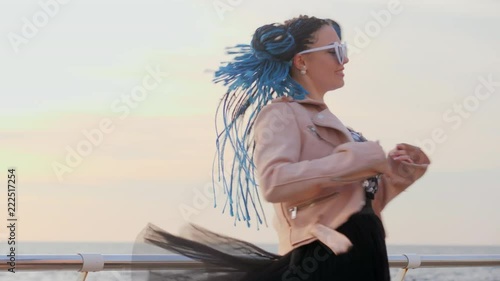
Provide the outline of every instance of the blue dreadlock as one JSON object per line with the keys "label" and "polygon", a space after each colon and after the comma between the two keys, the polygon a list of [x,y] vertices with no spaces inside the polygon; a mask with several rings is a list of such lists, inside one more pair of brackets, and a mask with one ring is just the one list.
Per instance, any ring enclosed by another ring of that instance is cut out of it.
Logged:
{"label": "blue dreadlock", "polygon": [[[253,158],[255,147],[252,134],[253,125],[258,114],[265,105],[275,98],[285,96],[289,96],[297,100],[304,99],[307,94],[306,90],[290,76],[291,61],[294,55],[310,41],[297,42],[289,31],[290,26],[275,24],[269,24],[257,29],[250,45],[240,44],[228,49],[227,54],[236,55],[232,62],[226,62],[215,73],[214,83],[222,82],[228,89],[222,98],[217,109],[216,116],[222,115],[223,129],[219,132],[216,118],[216,134],[218,181],[222,181],[223,188],[227,197],[224,205],[223,212],[229,207],[230,214],[235,217],[235,222],[243,220],[250,226],[251,212],[247,207],[250,203],[258,222],[257,227],[264,222],[267,224],[261,202],[258,193],[258,186],[255,179],[255,169]],[[228,180],[224,167],[225,152],[227,141],[231,146],[234,152]],[[306,33],[308,37],[311,32],[304,28],[304,18],[313,19],[306,17],[300,17],[294,22],[297,32]],[[330,22],[313,18],[320,21],[320,25]],[[215,187],[214,172],[211,179]],[[251,106],[252,110],[245,116]],[[242,121],[247,117],[246,124]],[[213,169],[215,171],[215,159]]]}
{"label": "blue dreadlock", "polygon": [[[255,177],[255,167],[253,161],[254,144],[251,136],[253,124],[257,115],[264,106],[274,98],[287,95],[299,99],[303,99],[307,93],[300,85],[293,80],[289,74],[291,64],[291,60],[282,60],[277,57],[284,53],[292,53],[295,49],[295,40],[285,27],[272,24],[257,29],[251,45],[241,44],[229,49],[227,53],[231,55],[237,55],[233,61],[221,66],[215,74],[214,83],[224,82],[224,86],[228,86],[228,90],[220,102],[217,111],[217,117],[221,109],[224,127],[220,134],[216,126],[217,137],[216,141],[218,160],[218,181],[222,180],[222,184],[227,197],[224,206],[224,211],[228,205],[230,214],[235,217],[235,222],[243,220],[250,226],[251,215],[247,204],[252,205],[259,224],[263,224],[263,210],[258,193],[258,189]],[[229,180],[226,176],[226,172],[224,168],[224,158],[226,146],[228,140],[234,152]],[[255,107],[253,111],[249,114],[247,124],[242,123],[249,106]]]}

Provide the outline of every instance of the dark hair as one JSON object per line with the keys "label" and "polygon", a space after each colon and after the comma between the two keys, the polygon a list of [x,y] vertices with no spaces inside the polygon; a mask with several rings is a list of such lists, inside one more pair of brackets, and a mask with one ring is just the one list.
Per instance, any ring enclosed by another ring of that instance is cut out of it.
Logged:
{"label": "dark hair", "polygon": [[301,15],[301,16],[288,20],[283,24],[271,24],[265,25],[257,29],[254,34],[252,39],[251,46],[263,59],[267,59],[271,58],[283,61],[290,61],[293,57],[297,53],[307,49],[309,45],[313,44],[315,40],[313,34],[325,25],[331,25],[336,31],[341,38],[341,30],[338,23],[330,19],[323,19]]}

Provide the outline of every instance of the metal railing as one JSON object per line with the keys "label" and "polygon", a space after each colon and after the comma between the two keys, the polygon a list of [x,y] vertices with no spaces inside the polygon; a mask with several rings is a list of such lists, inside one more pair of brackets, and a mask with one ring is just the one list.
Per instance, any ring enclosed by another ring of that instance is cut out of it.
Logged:
{"label": "metal railing", "polygon": [[[78,280],[84,280],[89,272],[106,271],[135,270],[187,269],[188,268],[193,269],[205,267],[201,263],[179,255],[133,255],[93,254],[77,254],[75,255],[18,255],[14,257],[10,257],[5,255],[0,257],[0,270],[6,271],[10,268],[14,268],[15,272],[24,271],[77,271],[81,272]],[[403,280],[408,269],[419,268],[456,267],[500,267],[500,254],[490,255],[428,255],[406,254],[400,254],[396,255],[389,255],[389,263],[391,268],[402,268],[394,280],[398,281]]]}

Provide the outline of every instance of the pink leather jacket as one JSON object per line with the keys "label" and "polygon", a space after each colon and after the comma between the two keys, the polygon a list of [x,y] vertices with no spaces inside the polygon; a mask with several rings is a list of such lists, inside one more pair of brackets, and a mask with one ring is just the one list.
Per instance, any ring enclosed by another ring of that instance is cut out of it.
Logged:
{"label": "pink leather jacket", "polygon": [[284,254],[295,248],[318,239],[338,254],[347,251],[350,245],[349,239],[335,229],[363,207],[365,198],[362,182],[369,177],[380,174],[379,188],[373,202],[373,208],[378,215],[391,200],[424,174],[430,161],[426,155],[417,147],[403,144],[415,163],[397,162],[387,157],[378,142],[354,142],[349,131],[334,114],[332,114],[323,102],[311,99],[297,100],[287,97],[283,97],[275,100],[264,107],[257,117],[254,128],[256,145],[254,157],[258,179],[263,196],[269,202],[274,203],[275,213],[274,226],[279,236],[279,253]]}

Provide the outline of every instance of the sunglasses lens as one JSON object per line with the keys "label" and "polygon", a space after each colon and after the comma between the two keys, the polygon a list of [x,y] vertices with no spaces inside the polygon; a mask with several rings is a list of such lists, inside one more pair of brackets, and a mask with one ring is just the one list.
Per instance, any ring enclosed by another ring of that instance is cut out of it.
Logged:
{"label": "sunglasses lens", "polygon": [[337,58],[339,63],[339,64],[343,64],[344,60],[344,50],[342,46],[338,46],[336,49]]}
{"label": "sunglasses lens", "polygon": [[347,47],[343,42],[341,45],[336,48],[337,49],[336,54],[337,52],[337,58],[340,64],[343,64],[345,61],[347,57]]}

